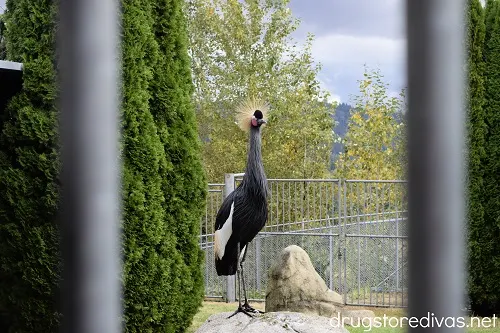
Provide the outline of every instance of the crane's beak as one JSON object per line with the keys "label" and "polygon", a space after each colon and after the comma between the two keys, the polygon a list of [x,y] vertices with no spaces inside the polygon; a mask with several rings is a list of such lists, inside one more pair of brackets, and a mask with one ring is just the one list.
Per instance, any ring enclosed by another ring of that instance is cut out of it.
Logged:
{"label": "crane's beak", "polygon": [[266,120],[262,119],[258,119],[257,122],[259,125],[266,124],[267,123]]}

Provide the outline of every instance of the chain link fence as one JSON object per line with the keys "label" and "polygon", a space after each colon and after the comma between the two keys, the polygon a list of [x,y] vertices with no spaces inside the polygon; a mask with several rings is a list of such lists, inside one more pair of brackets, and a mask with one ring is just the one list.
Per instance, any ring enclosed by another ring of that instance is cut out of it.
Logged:
{"label": "chain link fence", "polygon": [[[283,249],[290,245],[298,245],[308,253],[316,270],[330,288],[343,296],[345,304],[371,306],[382,306],[405,307],[407,303],[406,289],[407,283],[406,186],[405,181],[384,181],[312,179],[270,179],[269,216],[266,226],[249,245],[244,268],[248,295],[253,300],[265,300],[269,271]],[[241,175],[231,175],[229,184],[209,184],[206,213],[201,223],[200,247],[205,251],[205,295],[209,298],[231,298],[230,292],[234,292],[235,279],[217,276],[214,265],[213,238],[215,218],[223,199],[241,180]]]}

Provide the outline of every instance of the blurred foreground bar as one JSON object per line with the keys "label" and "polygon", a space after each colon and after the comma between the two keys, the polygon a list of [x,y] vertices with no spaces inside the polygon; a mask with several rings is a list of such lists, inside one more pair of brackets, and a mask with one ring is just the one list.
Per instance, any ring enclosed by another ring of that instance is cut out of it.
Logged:
{"label": "blurred foreground bar", "polygon": [[120,171],[118,147],[118,111],[119,107],[118,90],[119,47],[118,30],[118,3],[114,0],[60,0],[59,48],[61,81],[61,135],[63,171],[62,183],[63,189],[63,216],[62,223],[64,274],[62,301],[63,309],[63,332],[80,333],[116,333],[121,331],[120,268],[119,215],[119,181]]}
{"label": "blurred foreground bar", "polygon": [[[463,228],[464,218],[463,149],[465,140],[464,123],[464,50],[465,26],[464,22],[465,4],[463,0],[407,0],[409,112],[409,249],[410,253],[409,316],[435,318],[462,316],[465,291],[464,287],[465,277]],[[409,328],[411,332],[464,332],[463,328],[445,326],[452,324],[449,320],[441,326]]]}

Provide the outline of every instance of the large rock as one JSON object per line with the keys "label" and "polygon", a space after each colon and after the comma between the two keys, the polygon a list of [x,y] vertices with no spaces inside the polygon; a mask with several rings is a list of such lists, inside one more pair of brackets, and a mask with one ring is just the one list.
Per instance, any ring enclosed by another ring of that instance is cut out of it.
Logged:
{"label": "large rock", "polygon": [[336,318],[328,319],[330,318],[291,312],[275,312],[258,315],[252,318],[244,314],[240,313],[228,319],[232,312],[226,312],[212,315],[195,333],[260,333],[292,333],[348,333],[347,329],[340,324]]}
{"label": "large rock", "polygon": [[342,312],[343,304],[342,296],[328,288],[325,282],[315,270],[307,253],[301,248],[295,245],[291,245],[284,249],[281,253],[280,257],[271,269],[267,288],[265,312],[288,311],[319,315],[329,317],[333,317]]}

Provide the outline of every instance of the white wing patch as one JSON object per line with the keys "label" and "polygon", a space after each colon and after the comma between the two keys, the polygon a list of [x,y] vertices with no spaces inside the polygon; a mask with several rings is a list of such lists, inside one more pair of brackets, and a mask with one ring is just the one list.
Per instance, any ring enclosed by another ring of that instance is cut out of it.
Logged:
{"label": "white wing patch", "polygon": [[234,207],[234,201],[231,206],[230,213],[226,221],[223,225],[221,229],[215,231],[214,238],[214,248],[216,257],[220,259],[224,256],[225,248],[230,237],[232,233],[233,228],[232,227],[232,222]]}

